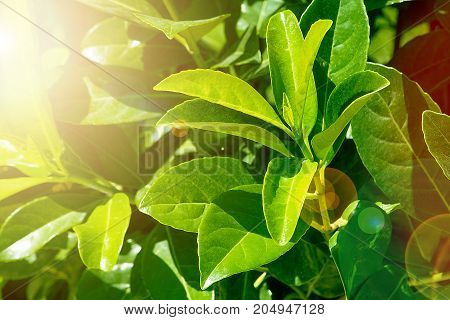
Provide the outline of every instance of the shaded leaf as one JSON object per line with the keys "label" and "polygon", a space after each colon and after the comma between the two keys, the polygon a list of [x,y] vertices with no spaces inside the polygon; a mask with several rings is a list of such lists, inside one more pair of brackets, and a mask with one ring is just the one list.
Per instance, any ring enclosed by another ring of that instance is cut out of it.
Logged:
{"label": "shaded leaf", "polygon": [[213,205],[209,206],[200,225],[198,240],[199,248],[201,283],[202,288],[206,288],[220,280],[235,274],[251,270],[273,261],[292,248],[309,227],[303,222],[298,223],[296,232],[289,243],[281,247],[271,238],[266,226],[262,206],[261,185],[250,185],[236,188],[222,194],[215,200]]}
{"label": "shaded leaf", "polygon": [[183,103],[171,109],[159,120],[158,125],[169,124],[179,128],[187,127],[224,133],[245,138],[262,144],[287,156],[293,156],[277,136],[265,129],[268,125],[264,122],[240,112],[235,111],[200,99],[195,99]]}
{"label": "shaded leaf", "polygon": [[347,298],[354,299],[362,284],[372,275],[384,266],[384,260],[391,238],[391,224],[389,216],[380,208],[374,204],[366,201],[359,201],[351,213],[349,220],[347,225],[339,229],[330,240],[330,249],[334,260],[339,270],[344,286]]}
{"label": "shaded leaf", "polygon": [[142,97],[138,96],[132,97],[123,97],[119,100],[106,91],[96,85],[88,78],[84,78],[84,81],[88,89],[90,97],[89,111],[88,113],[81,122],[81,124],[88,125],[108,125],[126,123],[137,122],[154,118],[158,118],[161,114],[154,112],[134,107],[134,103],[139,103]]}
{"label": "shaded leaf", "polygon": [[[345,80],[333,90],[328,101],[324,121],[326,129],[313,137],[312,142],[313,149],[317,156],[329,163],[336,153],[342,143],[345,133],[344,131],[348,126],[353,117],[362,109],[373,95],[379,91],[387,87],[390,83],[387,79],[373,71],[365,71],[354,74]],[[334,145],[338,139],[338,144]]]}
{"label": "shaded leaf", "polygon": [[431,111],[425,111],[423,114],[422,126],[426,143],[430,152],[444,171],[445,176],[450,180],[450,117],[446,115]]}
{"label": "shaded leaf", "polygon": [[162,223],[184,231],[193,232],[197,232],[201,220],[205,211],[214,198],[220,194],[232,188],[250,183],[254,183],[254,180],[238,159],[213,157],[209,158],[196,159],[171,168],[166,171],[152,182],[150,184],[138,205],[139,210],[150,215],[154,218]]}
{"label": "shaded leaf", "polygon": [[41,248],[55,237],[70,229],[74,226],[82,223],[87,213],[99,200],[95,197],[73,194],[62,194],[36,199],[28,203],[14,211],[3,224],[0,230],[0,261],[6,262],[23,259],[31,255]]}
{"label": "shaded leaf", "polygon": [[292,286],[300,286],[321,275],[323,269],[324,269],[328,259],[327,255],[321,251],[318,247],[308,242],[301,239],[291,250],[275,261],[267,265],[270,274],[286,284]]}
{"label": "shaded leaf", "polygon": [[135,278],[132,284],[132,292],[139,292],[142,299],[156,299],[160,300],[173,299],[208,300],[213,298],[214,291],[201,291],[199,284],[199,276],[196,235],[188,233],[177,231],[164,226],[156,226],[148,237],[145,243],[139,259],[137,259],[133,270]]}
{"label": "shaded leaf", "polygon": [[154,89],[158,91],[168,91],[180,93],[200,98],[207,101],[218,104],[231,109],[245,113],[265,121],[274,125],[288,133],[290,132],[281,121],[276,113],[268,102],[253,88],[248,84],[238,78],[222,72],[209,70],[203,70],[199,69],[197,70],[184,71],[180,73],[172,75],[156,85]]}
{"label": "shaded leaf", "polygon": [[352,133],[359,154],[365,166],[374,178],[376,183],[392,202],[400,203],[405,211],[410,214],[423,217],[448,211],[450,207],[449,200],[450,184],[429,152],[424,140],[422,132],[422,113],[427,110],[439,112],[439,108],[421,88],[402,74],[393,69],[377,65],[370,64],[369,69],[376,71],[385,77],[391,82],[390,86],[379,92],[354,118],[352,122]]}

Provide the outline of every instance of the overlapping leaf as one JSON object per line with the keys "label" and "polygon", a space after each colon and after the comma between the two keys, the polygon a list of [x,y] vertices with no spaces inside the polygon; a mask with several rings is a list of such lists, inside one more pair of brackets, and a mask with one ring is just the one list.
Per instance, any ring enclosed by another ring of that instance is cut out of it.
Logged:
{"label": "overlapping leaf", "polygon": [[204,213],[215,198],[222,193],[237,186],[254,183],[254,179],[248,172],[240,161],[236,159],[228,158],[213,157],[209,158],[196,159],[171,168],[165,172],[150,184],[138,205],[139,210],[150,215],[154,218],[162,223],[184,231],[193,232],[197,232],[199,225]]}

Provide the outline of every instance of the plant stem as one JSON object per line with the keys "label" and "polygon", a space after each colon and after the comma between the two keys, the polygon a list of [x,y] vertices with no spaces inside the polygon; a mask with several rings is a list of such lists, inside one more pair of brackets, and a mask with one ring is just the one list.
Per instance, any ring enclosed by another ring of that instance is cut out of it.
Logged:
{"label": "plant stem", "polygon": [[328,213],[327,200],[326,202],[325,191],[325,167],[321,167],[318,171],[319,175],[314,177],[314,181],[316,190],[316,194],[318,195],[318,200],[319,204],[320,212],[322,219],[323,227],[324,231],[330,231],[331,229],[331,225]]}

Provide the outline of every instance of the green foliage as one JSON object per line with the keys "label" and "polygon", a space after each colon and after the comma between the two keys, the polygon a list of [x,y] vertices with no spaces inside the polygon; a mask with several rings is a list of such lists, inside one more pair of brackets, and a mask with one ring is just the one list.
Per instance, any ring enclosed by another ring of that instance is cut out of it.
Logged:
{"label": "green foliage", "polygon": [[450,151],[450,134],[448,129],[450,126],[450,118],[446,115],[431,111],[425,111],[423,114],[422,126],[426,143],[430,152],[444,171],[445,176],[450,180],[450,157],[449,159]]}
{"label": "green foliage", "polygon": [[[13,8],[50,32],[52,39],[7,9],[0,12],[3,33],[13,32],[12,53],[2,37],[0,68],[2,79],[0,104],[0,297],[39,299],[401,299],[447,298],[448,282],[445,266],[450,184],[450,160],[448,108],[448,9],[430,13],[418,28],[406,0],[232,0],[107,0],[51,1],[41,8],[29,0],[6,1]],[[426,5],[438,9],[442,2],[432,0]],[[49,10],[59,21],[48,21]],[[403,72],[379,64],[389,63]],[[427,241],[418,241],[422,231]]]}
{"label": "green foliage", "polygon": [[86,266],[91,269],[99,269],[105,271],[109,271],[113,268],[117,261],[120,250],[123,244],[124,237],[128,227],[131,214],[128,197],[124,194],[118,194],[114,195],[105,205],[98,206],[92,213],[86,223],[73,227],[79,240],[79,249],[81,258]]}

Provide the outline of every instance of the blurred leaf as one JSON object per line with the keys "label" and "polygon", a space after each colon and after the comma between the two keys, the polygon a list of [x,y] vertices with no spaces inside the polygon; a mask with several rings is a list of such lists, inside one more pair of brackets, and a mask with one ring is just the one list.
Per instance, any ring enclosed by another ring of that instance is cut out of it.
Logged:
{"label": "blurred leaf", "polygon": [[81,46],[83,55],[93,61],[102,65],[109,65],[130,68],[140,70],[144,70],[144,63],[143,58],[145,45],[139,40],[130,38],[129,33],[129,22],[113,17],[102,21],[89,30],[82,42]]}
{"label": "blurred leaf", "polygon": [[0,201],[5,199],[15,194],[30,188],[46,183],[56,183],[65,182],[65,179],[45,177],[40,178],[38,177],[17,177],[19,178],[0,179]]}
{"label": "blurred leaf", "polygon": [[182,39],[180,42],[190,51],[192,50],[190,42],[192,41],[196,42],[209,32],[216,26],[230,16],[227,14],[207,19],[190,21],[176,21],[148,15],[137,13],[134,15],[140,20],[142,24],[150,26],[163,32],[168,39],[177,39],[178,34]]}
{"label": "blurred leaf", "polygon": [[19,137],[13,137],[1,134],[0,143],[0,166],[8,166],[16,168],[25,174],[34,177],[45,177],[51,174],[51,168],[49,168],[45,158],[40,152],[34,141],[29,137],[24,140]]}
{"label": "blurred leaf", "polygon": [[196,159],[171,168],[159,176],[152,182],[146,188],[145,194],[139,202],[138,207],[140,211],[150,215],[157,220],[162,223],[178,229],[190,232],[197,232],[199,224],[213,199],[222,193],[234,187],[254,183],[254,179],[248,172],[239,160],[230,158],[213,157],[207,158]]}
{"label": "blurred leaf", "polygon": [[200,225],[198,238],[200,263],[201,283],[202,288],[207,288],[216,282],[235,274],[252,270],[273,261],[291,249],[306,231],[309,226],[301,221],[297,226],[296,232],[288,244],[281,246],[271,238],[266,226],[262,206],[261,185],[250,185],[235,188],[220,195],[207,209]]}
{"label": "blurred leaf", "polygon": [[369,11],[373,10],[400,3],[410,1],[415,1],[413,0],[364,0],[367,10]]}
{"label": "blurred leaf", "polygon": [[199,284],[199,278],[197,248],[196,235],[188,233],[177,231],[164,226],[158,225],[153,230],[148,237],[144,245],[143,250],[139,255],[133,268],[134,280],[131,284],[131,289],[133,293],[138,292],[139,299],[174,300],[172,299],[208,300],[212,299],[214,295],[214,291],[201,291]]}
{"label": "blurred leaf", "polygon": [[159,12],[155,8],[149,1],[145,0],[77,0],[80,2],[104,12],[132,21],[139,24],[140,20],[133,13],[141,13],[150,15],[155,16],[160,16]]}
{"label": "blurred leaf", "polygon": [[56,236],[70,229],[74,226],[80,224],[84,219],[88,210],[89,210],[100,200],[89,196],[73,194],[60,194],[36,199],[28,203],[14,211],[3,224],[0,230],[0,261],[6,262],[23,259],[31,255],[41,248]]}
{"label": "blurred leaf", "polygon": [[80,255],[84,263],[88,268],[97,269],[104,271],[111,271],[116,263],[123,244],[125,234],[128,228],[131,212],[128,198],[125,194],[119,193],[113,196],[105,205],[99,206],[94,210],[85,224],[74,227],[76,233],[79,240],[79,249]]}
{"label": "blurred leaf", "polygon": [[425,91],[430,94],[439,105],[444,113],[449,114],[450,110],[448,99],[450,80],[448,76],[450,72],[450,61],[447,48],[450,46],[450,38],[449,33],[445,30],[436,30],[426,35],[416,38],[397,51],[392,64],[394,66],[413,80],[418,82]]}
{"label": "blurred leaf", "polygon": [[137,122],[153,118],[158,118],[161,114],[134,107],[134,101],[139,102],[143,98],[139,96],[121,97],[121,101],[117,99],[108,92],[95,85],[89,78],[85,78],[84,81],[88,89],[91,99],[89,107],[89,112],[80,124],[91,125],[106,125],[126,123]]}

